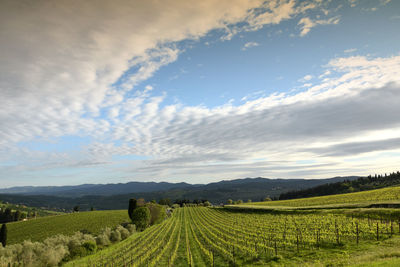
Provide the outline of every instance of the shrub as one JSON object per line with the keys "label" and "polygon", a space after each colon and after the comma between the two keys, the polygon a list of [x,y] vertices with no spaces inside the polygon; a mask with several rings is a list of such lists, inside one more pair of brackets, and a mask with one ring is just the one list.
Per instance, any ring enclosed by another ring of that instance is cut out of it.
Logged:
{"label": "shrub", "polygon": [[92,254],[96,252],[97,248],[97,246],[95,242],[93,241],[85,241],[87,242],[83,243],[82,247],[86,249],[87,254]]}
{"label": "shrub", "polygon": [[120,235],[122,240],[127,239],[125,238],[129,237],[130,233],[131,232],[127,229],[121,226],[119,226],[115,229],[119,231]]}
{"label": "shrub", "polygon": [[211,203],[208,201],[206,201],[202,204],[205,206],[211,206]]}
{"label": "shrub", "polygon": [[135,232],[136,232],[136,226],[133,224],[129,224],[125,227],[131,234]]}
{"label": "shrub", "polygon": [[110,241],[113,242],[117,242],[121,241],[121,233],[117,230],[119,229],[115,229],[115,230],[111,232],[110,237]]}
{"label": "shrub", "polygon": [[150,221],[150,225],[151,225],[157,224],[163,221],[166,217],[166,210],[164,206],[157,204],[153,203],[149,203],[145,206],[150,210],[150,217],[151,215]]}
{"label": "shrub", "polygon": [[138,207],[140,208],[135,209],[132,214],[132,222],[136,225],[136,229],[140,231],[144,230],[149,224],[150,222],[151,217],[149,208],[145,207]]}
{"label": "shrub", "polygon": [[96,237],[96,244],[99,246],[106,246],[110,244],[110,242],[109,237],[105,234],[103,233]]}

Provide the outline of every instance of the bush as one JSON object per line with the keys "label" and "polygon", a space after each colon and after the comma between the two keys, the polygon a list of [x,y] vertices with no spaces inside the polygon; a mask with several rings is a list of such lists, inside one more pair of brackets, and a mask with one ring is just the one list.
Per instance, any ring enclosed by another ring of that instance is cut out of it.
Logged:
{"label": "bush", "polygon": [[85,241],[87,242],[83,243],[82,247],[86,249],[87,254],[92,254],[96,252],[97,248],[97,246],[95,242],[93,241]]}
{"label": "bush", "polygon": [[117,242],[121,241],[121,234],[116,228],[115,230],[111,232],[110,237],[110,241],[115,242]]}
{"label": "bush", "polygon": [[159,223],[163,221],[166,217],[166,209],[164,206],[157,204],[153,203],[149,203],[146,205],[149,210],[150,210],[150,214],[151,218],[150,219],[150,225],[158,224]]}
{"label": "bush", "polygon": [[136,229],[140,231],[142,231],[148,226],[150,222],[151,216],[149,208],[145,207],[139,207],[134,210],[132,214],[132,222],[136,225]]}
{"label": "bush", "polygon": [[[80,232],[76,232],[73,236],[58,235],[50,237],[41,242],[32,242],[28,240],[21,243],[4,247],[0,245],[0,262],[10,262],[11,266],[23,264],[21,266],[57,266],[64,262],[77,257],[83,257],[94,253],[98,250],[98,245],[105,246],[110,244],[110,237],[115,241],[127,238],[130,234],[129,230],[119,225],[113,232],[110,228],[105,228],[101,234],[95,238],[91,235]],[[126,226],[133,232],[135,228],[131,223]]]}
{"label": "bush", "polygon": [[136,226],[133,224],[127,224],[125,228],[132,234],[132,233],[136,232]]}
{"label": "bush", "polygon": [[127,239],[125,238],[129,237],[130,233],[129,230],[121,226],[119,226],[116,228],[116,232],[117,230],[120,234],[122,240]]}
{"label": "bush", "polygon": [[110,242],[109,237],[105,234],[103,233],[96,237],[96,244],[99,246],[106,246],[110,244]]}

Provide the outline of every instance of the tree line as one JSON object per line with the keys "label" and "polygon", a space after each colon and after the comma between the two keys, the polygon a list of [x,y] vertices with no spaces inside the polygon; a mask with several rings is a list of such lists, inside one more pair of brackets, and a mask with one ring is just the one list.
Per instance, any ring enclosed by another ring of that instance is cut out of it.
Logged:
{"label": "tree line", "polygon": [[327,195],[340,194],[363,191],[377,189],[396,185],[400,185],[400,172],[398,171],[388,174],[380,174],[370,175],[366,177],[361,177],[355,180],[345,180],[340,182],[325,184],[310,188],[306,189],[291,191],[283,193],[279,196],[279,200],[302,198]]}
{"label": "tree line", "polygon": [[27,218],[28,216],[32,217],[36,217],[36,213],[34,212],[31,214],[27,214],[26,212],[22,212],[18,210],[14,211],[11,210],[11,208],[0,208],[0,223],[4,223],[22,220]]}

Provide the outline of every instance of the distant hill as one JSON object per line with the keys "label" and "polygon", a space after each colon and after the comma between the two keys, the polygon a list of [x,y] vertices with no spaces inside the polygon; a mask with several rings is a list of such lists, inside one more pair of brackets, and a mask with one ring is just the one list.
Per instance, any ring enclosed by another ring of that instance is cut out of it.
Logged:
{"label": "distant hill", "polygon": [[[128,204],[128,199],[133,197],[138,198],[143,198],[148,201],[153,199],[158,200],[164,198],[168,198],[173,201],[177,199],[187,199],[192,201],[196,199],[206,199],[213,203],[225,203],[229,199],[238,200],[236,199],[259,201],[268,196],[272,198],[277,198],[281,193],[290,191],[296,189],[304,189],[328,183],[332,183],[345,180],[353,180],[359,177],[337,177],[328,179],[278,179],[256,178],[249,178],[224,181],[202,185],[194,185],[183,183],[176,184],[170,183],[145,183],[135,182],[124,184],[93,185],[92,187],[86,185],[78,186],[75,188],[68,187],[61,191],[61,187],[54,187],[57,191],[51,191],[47,186],[44,194],[42,186],[41,190],[31,190],[29,194],[25,190],[23,194],[8,194],[11,192],[18,192],[17,188],[0,195],[0,200],[37,207],[66,209],[71,210],[75,205],[79,205],[82,210],[88,210],[92,207],[99,209],[126,209]],[[145,188],[148,190],[139,192]],[[129,187],[134,184],[136,187]]]}
{"label": "distant hill", "polygon": [[127,182],[129,183],[105,184],[85,184],[74,186],[29,186],[15,187],[0,189],[0,194],[9,194],[32,195],[44,195],[68,197],[79,197],[87,195],[96,195],[107,196],[121,194],[140,192],[148,192],[169,190],[175,188],[181,188],[197,186],[185,183],[150,182]]}
{"label": "distant hill", "polygon": [[282,193],[279,197],[280,200],[282,200],[320,196],[349,193],[369,190],[378,189],[386,187],[400,185],[400,171],[394,172],[388,175],[377,175],[365,177],[360,177],[357,179],[347,180],[332,182],[309,188],[303,189],[299,189]]}

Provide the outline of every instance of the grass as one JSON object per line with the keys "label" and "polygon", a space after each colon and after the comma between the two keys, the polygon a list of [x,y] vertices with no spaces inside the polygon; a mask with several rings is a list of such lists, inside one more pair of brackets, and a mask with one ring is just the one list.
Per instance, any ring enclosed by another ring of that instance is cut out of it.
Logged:
{"label": "grass", "polygon": [[400,185],[395,187],[391,187],[380,189],[353,193],[332,195],[316,197],[297,199],[273,201],[246,203],[237,206],[260,207],[272,207],[270,208],[279,207],[294,207],[301,208],[305,207],[310,208],[341,208],[346,207],[350,208],[353,207],[358,208],[376,203],[400,203]]}
{"label": "grass", "polygon": [[129,220],[128,214],[126,210],[112,210],[110,211],[99,211],[81,212],[62,215],[43,217],[26,221],[15,222],[7,224],[8,234],[8,244],[16,244],[28,239],[32,241],[42,241],[48,237],[59,234],[67,235],[71,235],[78,231],[85,230],[94,234],[98,234],[104,227],[114,227],[124,222],[128,222]]}

